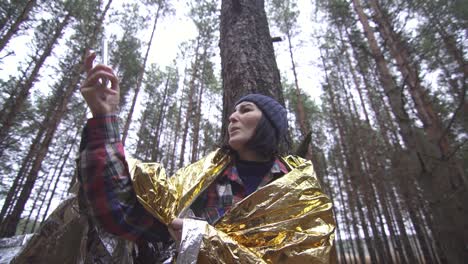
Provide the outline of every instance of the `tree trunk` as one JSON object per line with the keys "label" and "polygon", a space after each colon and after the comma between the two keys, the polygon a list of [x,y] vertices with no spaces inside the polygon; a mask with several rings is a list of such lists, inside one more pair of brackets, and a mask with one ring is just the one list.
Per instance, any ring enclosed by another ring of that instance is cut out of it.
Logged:
{"label": "tree trunk", "polygon": [[[54,182],[52,187],[52,184],[49,184],[46,191],[46,194],[50,192],[51,194],[49,199],[44,213],[43,214],[42,220],[40,223],[44,222],[47,215],[52,201],[55,195],[56,189],[61,178],[63,179],[62,174],[66,164],[69,159],[77,141],[77,140],[81,133],[78,129],[70,143],[68,141],[68,150],[62,157],[61,155],[62,161],[60,165],[60,168],[58,168],[58,173],[54,173],[55,181]],[[34,232],[35,228],[40,217],[40,213],[44,205],[45,201],[47,197],[45,196],[38,210],[38,214],[33,223],[31,230]],[[81,119],[82,120],[86,119],[84,115]],[[56,165],[59,165],[58,161]],[[51,177],[51,182],[53,179]],[[76,122],[79,123],[81,122]]]}
{"label": "tree trunk", "polygon": [[0,51],[2,51],[10,40],[11,39],[13,35],[17,33],[22,23],[28,20],[29,13],[36,4],[37,0],[28,0],[26,4],[21,12],[17,18],[5,34],[0,39]]}
{"label": "tree trunk", "polygon": [[193,131],[193,144],[191,156],[191,161],[192,163],[198,160],[199,140],[200,128],[202,112],[201,111],[202,100],[203,98],[204,88],[207,82],[203,79],[205,74],[206,69],[206,65],[207,47],[205,47],[204,50],[202,57],[203,57],[202,68],[201,75],[200,73],[201,78],[200,85],[198,93],[198,97],[196,105],[197,107],[193,124],[194,124]]}
{"label": "tree trunk", "polygon": [[156,28],[159,15],[161,8],[161,4],[159,4],[155,16],[152,31],[146,51],[142,66],[141,67],[138,78],[131,106],[128,114],[126,120],[123,130],[122,135],[122,144],[124,145],[127,137],[132,119],[133,114],[135,107],[138,95],[141,88],[146,67],[146,65],[149,53],[153,39]]}
{"label": "tree trunk", "polygon": [[[359,196],[359,191],[353,186],[352,179],[348,179],[356,175],[355,164],[351,161],[348,148],[344,141],[345,139],[344,131],[342,127],[342,122],[340,121],[339,112],[335,100],[334,95],[331,89],[331,83],[327,73],[327,68],[323,56],[321,56],[325,72],[327,86],[325,91],[328,95],[332,113],[331,119],[333,124],[336,119],[336,125],[339,137],[336,145],[341,146],[342,154],[337,155],[343,155],[345,160],[340,162],[340,166],[342,170],[342,174],[345,182],[345,189],[347,194],[353,198],[349,198],[350,202],[350,208],[352,216],[356,216],[356,208],[363,208]],[[364,251],[364,245],[359,236],[360,233],[355,221],[352,225],[357,241],[357,251],[359,255],[359,262],[364,262],[366,258]],[[364,224],[364,217],[361,210],[357,209],[358,217]],[[365,238],[368,239],[369,237],[365,228],[362,229],[365,231]],[[346,183],[347,177],[350,184]]]}
{"label": "tree trunk", "polygon": [[[468,243],[468,226],[466,222],[468,218],[468,208],[465,203],[468,199],[468,181],[465,176],[461,165],[452,151],[448,137],[439,117],[435,111],[425,89],[422,85],[416,65],[411,59],[411,55],[407,48],[408,44],[403,42],[401,38],[396,34],[387,16],[376,1],[372,0],[370,4],[374,12],[374,17],[379,27],[377,27],[389,48],[392,55],[397,62],[397,66],[407,84],[419,117],[423,124],[428,139],[435,147],[426,153],[437,159],[441,160],[443,164],[433,164],[429,170],[430,175],[423,177],[422,181],[426,196],[430,202],[432,209],[436,228],[435,232],[436,237],[441,243],[444,248],[449,263],[461,263],[468,258],[468,252],[465,247]],[[448,194],[452,198],[447,198]]]}
{"label": "tree trunk", "polygon": [[187,138],[189,129],[190,121],[193,117],[194,103],[194,97],[196,90],[195,84],[197,79],[199,78],[199,73],[198,73],[200,61],[200,56],[199,52],[201,39],[197,37],[197,44],[195,50],[195,56],[194,61],[191,68],[191,75],[190,80],[188,86],[188,92],[187,96],[188,104],[186,110],[184,123],[183,128],[182,140],[178,166],[180,169],[184,163],[186,143]]}
{"label": "tree trunk", "polygon": [[400,133],[407,147],[411,149],[416,149],[416,144],[409,117],[405,110],[401,94],[392,77],[386,61],[379,47],[373,31],[369,24],[368,19],[363,10],[359,0],[353,0],[353,5],[363,27],[365,35],[368,41],[371,53],[376,63],[381,83],[388,97],[392,111],[395,116],[396,120],[400,127]]}
{"label": "tree trunk", "polygon": [[[45,136],[41,141],[35,152],[35,156],[30,169],[25,178],[26,180],[12,211],[2,222],[0,228],[0,237],[8,237],[14,235],[25,205],[30,195],[40,169],[56,130],[61,120],[67,111],[67,105],[71,97],[75,91],[81,78],[82,69],[81,64],[78,64],[73,66],[68,72],[71,74],[71,78],[66,74],[63,80],[65,87],[66,86],[63,92],[57,94],[58,106],[52,105],[48,112],[52,114],[46,116],[46,121],[42,123],[45,128]],[[80,62],[84,61],[87,51],[94,46],[105,15],[110,7],[112,0],[109,0],[104,10],[98,20],[80,55],[81,55]]]}
{"label": "tree trunk", "polygon": [[[228,137],[228,118],[234,108],[234,104],[240,97],[249,93],[261,93],[276,99],[284,106],[284,99],[281,87],[280,75],[277,67],[266,15],[264,8],[264,0],[223,0],[221,6],[220,46],[222,70],[223,88],[223,106],[221,136],[220,143],[227,143]],[[285,148],[283,145],[282,149],[284,152]]]}
{"label": "tree trunk", "polygon": [[[306,136],[309,131],[309,128],[307,116],[303,106],[302,97],[300,90],[297,76],[296,65],[293,54],[292,48],[291,37],[289,32],[288,31],[287,36],[289,53],[292,66],[293,76],[294,76],[295,90],[296,100],[297,102],[296,117],[298,121],[301,133],[303,138]],[[306,156],[310,155],[312,153],[308,153]]]}
{"label": "tree trunk", "polygon": [[[180,100],[179,109],[178,107],[176,122],[176,128],[174,131],[174,135],[173,146],[170,157],[171,157],[170,168],[170,175],[171,175],[175,172],[176,164],[175,159],[176,161],[176,152],[179,133],[179,132],[181,128],[182,110],[183,100]],[[184,79],[183,83],[185,84],[186,83],[187,75],[187,70],[185,67],[184,72]],[[183,88],[181,92],[181,98],[182,98],[185,91],[185,86],[183,86]]]}
{"label": "tree trunk", "polygon": [[68,13],[61,22],[57,24],[54,34],[52,35],[43,52],[39,57],[34,59],[35,64],[33,69],[29,75],[22,78],[18,81],[17,86],[19,90],[16,97],[11,97],[0,112],[1,127],[0,130],[0,157],[1,157],[5,149],[2,145],[13,125],[14,120],[20,111],[21,111],[30,91],[38,77],[39,71],[42,67],[47,57],[49,57],[55,44],[56,44],[64,31],[65,26],[67,25],[71,17],[70,13]]}
{"label": "tree trunk", "polygon": [[163,121],[165,117],[165,111],[167,104],[167,97],[169,84],[171,76],[170,76],[168,71],[167,79],[164,88],[163,95],[162,99],[160,103],[160,107],[158,112],[158,116],[156,124],[156,132],[154,140],[155,146],[153,146],[151,158],[152,161],[157,161],[161,152],[160,149],[160,138],[164,121]]}

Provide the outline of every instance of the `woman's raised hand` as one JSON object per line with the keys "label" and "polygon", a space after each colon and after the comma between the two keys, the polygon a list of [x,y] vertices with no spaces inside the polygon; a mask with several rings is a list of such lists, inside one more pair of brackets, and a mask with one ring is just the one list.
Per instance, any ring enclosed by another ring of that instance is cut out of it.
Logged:
{"label": "woman's raised hand", "polygon": [[[90,52],[85,59],[85,70],[87,75],[85,80],[81,86],[80,90],[94,117],[114,114],[118,111],[120,92],[118,79],[111,68],[105,65],[99,64],[93,67],[93,63],[96,56],[95,52]],[[110,89],[106,84],[110,81]]]}

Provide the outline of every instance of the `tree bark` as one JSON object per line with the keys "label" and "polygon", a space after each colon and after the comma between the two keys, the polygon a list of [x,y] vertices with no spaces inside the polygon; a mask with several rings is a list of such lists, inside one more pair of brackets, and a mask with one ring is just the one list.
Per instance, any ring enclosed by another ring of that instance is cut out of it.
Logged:
{"label": "tree bark", "polygon": [[[266,15],[264,8],[264,0],[223,0],[221,6],[220,48],[221,56],[223,87],[223,106],[221,136],[220,140],[221,144],[227,143],[228,137],[228,117],[233,111],[235,102],[243,96],[249,93],[260,93],[274,98],[284,105],[284,99],[281,87],[280,77],[275,58],[274,51]],[[287,150],[283,145],[282,150]]]}
{"label": "tree bark", "polygon": [[[197,110],[196,108],[193,130],[193,139],[192,144],[193,144],[191,156],[191,161],[192,163],[197,161],[198,159],[198,150],[200,130],[201,118],[202,113],[201,112],[201,108],[203,95],[204,91],[204,87],[206,84],[204,80],[201,80],[201,82],[198,93],[198,97],[196,105]],[[206,51],[203,56],[204,56],[204,60],[202,68],[201,76],[204,76],[205,73],[206,63],[205,61]]]}

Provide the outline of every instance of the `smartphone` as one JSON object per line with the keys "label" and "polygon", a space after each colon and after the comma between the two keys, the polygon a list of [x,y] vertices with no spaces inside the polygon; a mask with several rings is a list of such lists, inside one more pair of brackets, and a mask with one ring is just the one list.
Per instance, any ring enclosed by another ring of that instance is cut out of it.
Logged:
{"label": "smartphone", "polygon": [[105,36],[102,38],[101,49],[101,56],[102,64],[107,65],[108,63],[108,42],[106,37]]}
{"label": "smartphone", "polygon": [[[106,65],[108,65],[108,42],[106,37],[104,36],[103,36],[101,44],[101,64]],[[105,85],[108,89],[109,87],[109,80],[105,78],[104,77],[101,81],[102,85]]]}

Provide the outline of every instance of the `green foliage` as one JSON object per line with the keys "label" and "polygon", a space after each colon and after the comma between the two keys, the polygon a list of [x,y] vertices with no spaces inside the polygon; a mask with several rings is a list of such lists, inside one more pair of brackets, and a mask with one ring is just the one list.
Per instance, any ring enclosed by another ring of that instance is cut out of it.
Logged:
{"label": "green foliage", "polygon": [[299,15],[299,11],[295,0],[271,0],[270,3],[269,13],[273,22],[275,23],[283,34],[287,34],[288,36],[292,36],[296,35],[298,30],[297,21]]}
{"label": "green foliage", "polygon": [[115,34],[111,36],[112,39],[110,47],[110,64],[117,73],[121,82],[120,81],[121,96],[120,107],[122,108],[127,102],[129,91],[133,89],[137,86],[138,79],[141,74],[143,60],[141,52],[142,45],[141,41],[137,36],[140,30],[144,28],[145,19],[140,14],[140,7],[136,4],[125,4],[122,11],[115,13],[112,17],[112,24],[117,23],[122,29],[121,37],[119,38]]}

